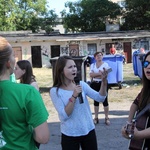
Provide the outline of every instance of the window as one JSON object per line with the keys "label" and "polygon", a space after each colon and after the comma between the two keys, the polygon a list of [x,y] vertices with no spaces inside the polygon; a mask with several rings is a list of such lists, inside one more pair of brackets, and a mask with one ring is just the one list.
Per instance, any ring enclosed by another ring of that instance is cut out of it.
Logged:
{"label": "window", "polygon": [[88,55],[94,55],[97,50],[97,45],[93,43],[94,44],[88,44],[88,53],[89,51]]}

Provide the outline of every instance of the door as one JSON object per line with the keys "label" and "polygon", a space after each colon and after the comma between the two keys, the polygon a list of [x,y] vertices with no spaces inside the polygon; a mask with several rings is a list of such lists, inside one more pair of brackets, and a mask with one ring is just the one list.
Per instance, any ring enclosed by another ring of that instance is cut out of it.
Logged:
{"label": "door", "polygon": [[72,44],[70,45],[69,46],[69,55],[72,56],[79,56],[79,45],[77,44]]}
{"label": "door", "polygon": [[51,48],[51,58],[60,56],[60,45],[52,45]]}
{"label": "door", "polygon": [[124,51],[126,59],[127,64],[128,63],[131,63],[132,61],[132,53],[131,46],[131,42],[125,42],[124,44],[123,42]]}
{"label": "door", "polygon": [[41,56],[41,46],[31,46],[31,51],[32,57],[31,55],[32,63],[33,68],[34,67],[41,68],[42,67],[42,63],[41,59],[42,61]]}

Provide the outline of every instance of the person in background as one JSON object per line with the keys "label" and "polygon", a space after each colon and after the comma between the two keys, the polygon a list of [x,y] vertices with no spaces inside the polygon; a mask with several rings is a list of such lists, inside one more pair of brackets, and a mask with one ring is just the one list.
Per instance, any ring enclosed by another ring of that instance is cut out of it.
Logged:
{"label": "person in background", "polygon": [[16,82],[15,74],[13,72],[10,76],[10,81],[15,82]]}
{"label": "person in background", "polygon": [[33,74],[33,70],[31,65],[29,61],[27,60],[20,60],[16,63],[15,70],[15,76],[18,81],[19,78],[20,82],[20,83],[27,84],[29,84],[34,87],[39,91],[39,88],[34,75]]}
{"label": "person in background", "polygon": [[[143,125],[146,126],[146,122],[147,122],[147,127],[143,129],[141,127],[140,131],[135,125],[132,132],[134,134],[130,137],[127,131],[127,126],[131,124],[132,124],[132,120],[137,112],[139,113],[141,111],[148,105],[150,104],[150,69],[150,52],[148,52],[145,56],[143,62],[143,66],[142,73],[143,71],[142,84],[143,86],[140,92],[135,99],[132,104],[131,104],[128,118],[127,123],[126,125],[122,127],[122,133],[123,137],[127,138],[128,139],[133,138],[131,139],[135,140],[136,145],[138,145],[138,140],[146,140],[144,145],[143,149],[150,149],[150,120],[146,121],[143,116],[141,118],[143,117],[143,120],[141,122],[137,122],[137,124],[140,128],[142,124]],[[146,115],[146,118],[148,118],[150,117],[149,108],[147,112],[143,115]]]}
{"label": "person in background", "polygon": [[[19,78],[20,82],[20,83],[27,84],[29,84],[39,91],[39,88],[34,75],[33,74],[33,70],[31,64],[28,60],[21,60],[17,61],[14,72],[15,72],[15,76],[18,81]],[[35,141],[36,145],[39,149],[40,146],[40,143],[39,143]]]}
{"label": "person in background", "polygon": [[110,54],[115,55],[116,53],[116,49],[114,44],[112,44],[112,47],[110,49]]}
{"label": "person in background", "polygon": [[[108,64],[108,63],[102,61],[103,57],[103,53],[101,52],[96,52],[94,55],[94,57],[96,61],[96,62],[91,64],[90,67],[90,76],[92,80],[91,81],[91,85],[90,83],[91,88],[97,91],[100,89],[101,85],[102,78],[101,77],[101,73],[103,70],[104,67],[107,71],[107,69],[110,68]],[[106,125],[110,125],[110,121],[108,116],[109,112],[108,96],[109,95],[107,95],[104,102],[103,103],[105,118],[105,123]],[[99,123],[98,115],[99,111],[99,102],[94,100],[94,110],[95,114],[94,123],[97,124]],[[108,91],[108,85],[107,87],[107,93]]]}
{"label": "person in background", "polygon": [[[74,79],[77,75],[77,67],[72,57],[68,56],[60,56],[56,62],[55,69],[55,74],[53,86],[50,90],[50,96],[53,103],[58,113],[61,124],[61,142],[62,150],[79,150],[81,146],[82,150],[98,150],[97,145],[97,143],[95,131],[95,127],[93,122],[92,115],[87,97],[87,96],[98,101],[99,102],[103,102],[107,94],[107,73],[104,68],[101,74],[102,80],[102,84],[100,89],[99,92],[96,91],[91,88],[86,82],[82,81],[81,80],[79,85],[75,83]],[[81,99],[81,95],[83,99],[83,103],[78,102],[80,97]]]}
{"label": "person in background", "polygon": [[47,143],[49,140],[50,133],[49,132],[47,121],[48,117],[48,113],[44,104],[41,96],[39,92],[33,87],[28,85],[15,83],[15,82],[10,81],[10,76],[13,72],[14,71],[15,61],[14,52],[11,46],[5,38],[1,37],[0,38],[0,144],[1,142],[0,147],[1,150],[12,149],[19,150],[17,149],[26,150],[35,150],[39,149],[35,146],[34,140],[38,142],[39,143]]}
{"label": "person in background", "polygon": [[140,49],[140,53],[143,54],[145,54],[145,50],[142,46]]}

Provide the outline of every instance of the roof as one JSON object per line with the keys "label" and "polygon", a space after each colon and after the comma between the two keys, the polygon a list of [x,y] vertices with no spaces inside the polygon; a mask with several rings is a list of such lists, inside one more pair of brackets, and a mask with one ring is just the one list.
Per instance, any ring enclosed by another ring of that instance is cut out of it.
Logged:
{"label": "roof", "polygon": [[21,42],[30,41],[28,42],[35,41],[87,41],[94,40],[111,39],[124,39],[139,38],[143,38],[150,37],[150,30],[139,30],[137,31],[122,31],[108,32],[102,31],[104,32],[87,32],[83,33],[65,34],[54,33],[52,34],[34,33],[36,34],[29,32],[18,32],[12,33],[6,32],[4,33],[0,32],[0,35],[6,38],[8,41],[13,42]]}

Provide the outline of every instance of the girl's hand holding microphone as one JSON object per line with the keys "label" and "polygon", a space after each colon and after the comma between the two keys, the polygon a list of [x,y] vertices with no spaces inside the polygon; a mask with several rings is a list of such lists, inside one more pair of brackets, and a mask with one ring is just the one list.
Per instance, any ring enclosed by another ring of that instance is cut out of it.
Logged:
{"label": "girl's hand holding microphone", "polygon": [[74,97],[78,97],[79,93],[83,92],[82,91],[82,87],[80,85],[76,85],[74,90],[73,95]]}

